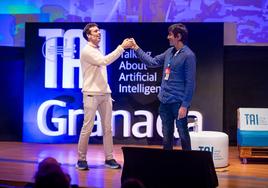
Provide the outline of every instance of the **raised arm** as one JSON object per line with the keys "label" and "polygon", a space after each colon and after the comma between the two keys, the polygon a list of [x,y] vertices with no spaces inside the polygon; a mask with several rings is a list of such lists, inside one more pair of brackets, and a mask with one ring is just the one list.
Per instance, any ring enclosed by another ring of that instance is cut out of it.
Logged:
{"label": "raised arm", "polygon": [[89,47],[85,49],[87,50],[83,50],[81,56],[81,60],[94,65],[108,65],[112,63],[117,59],[118,59],[125,49],[130,48],[132,44],[129,39],[125,39],[120,45],[118,45],[116,49],[110,53],[106,55],[103,55],[98,48],[93,47],[91,46],[87,46]]}
{"label": "raised arm", "polygon": [[143,51],[137,44],[134,38],[131,38],[132,46],[131,48],[135,50],[135,52],[139,59],[149,67],[158,67],[163,66],[165,58],[165,53],[163,53],[154,57],[152,57],[148,54]]}

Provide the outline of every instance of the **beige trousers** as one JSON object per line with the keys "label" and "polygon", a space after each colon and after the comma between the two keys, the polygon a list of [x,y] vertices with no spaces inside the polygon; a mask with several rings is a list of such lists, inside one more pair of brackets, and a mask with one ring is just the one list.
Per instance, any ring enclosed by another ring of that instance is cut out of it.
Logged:
{"label": "beige trousers", "polygon": [[101,118],[101,122],[103,133],[103,143],[104,149],[105,159],[108,160],[113,158],[113,153],[112,155],[113,149],[112,130],[111,126],[112,110],[112,101],[111,94],[99,95],[85,95],[84,93],[83,97],[84,113],[84,119],[82,128],[80,134],[78,146],[78,160],[86,160],[87,150],[89,138],[93,128],[94,124],[96,111],[98,110],[99,113]]}

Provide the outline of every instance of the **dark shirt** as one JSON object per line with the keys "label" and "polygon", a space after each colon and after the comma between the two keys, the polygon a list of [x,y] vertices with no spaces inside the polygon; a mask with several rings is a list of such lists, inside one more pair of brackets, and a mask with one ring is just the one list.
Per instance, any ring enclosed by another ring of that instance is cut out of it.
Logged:
{"label": "dark shirt", "polygon": [[[149,67],[156,67],[163,66],[163,75],[161,85],[161,89],[158,95],[159,100],[163,103],[168,103],[181,102],[182,104],[181,106],[188,108],[190,106],[193,95],[195,88],[196,63],[196,59],[195,55],[188,46],[184,45],[177,54],[176,49],[172,47],[168,49],[163,53],[154,57],[154,58],[147,54],[141,49],[136,50],[136,54],[140,59],[144,63]],[[169,65],[170,71],[169,79],[167,80],[164,79],[165,75],[165,70]]]}

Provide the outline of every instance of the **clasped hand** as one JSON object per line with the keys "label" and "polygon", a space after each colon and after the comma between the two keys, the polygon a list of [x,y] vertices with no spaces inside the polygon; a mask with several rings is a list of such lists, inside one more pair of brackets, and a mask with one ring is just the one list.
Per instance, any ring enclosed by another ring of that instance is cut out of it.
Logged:
{"label": "clasped hand", "polygon": [[124,39],[121,45],[124,49],[126,49],[130,48],[136,50],[139,48],[134,38],[127,38],[125,39]]}

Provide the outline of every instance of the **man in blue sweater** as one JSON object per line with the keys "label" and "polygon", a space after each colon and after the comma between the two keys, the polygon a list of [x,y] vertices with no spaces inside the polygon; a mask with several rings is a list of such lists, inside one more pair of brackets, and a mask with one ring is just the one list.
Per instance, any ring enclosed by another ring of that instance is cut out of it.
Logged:
{"label": "man in blue sweater", "polygon": [[163,143],[163,148],[166,150],[173,150],[174,120],[176,120],[176,125],[181,141],[182,150],[191,150],[191,143],[187,124],[187,116],[188,112],[195,88],[196,64],[196,56],[186,44],[188,36],[188,31],[184,24],[173,24],[168,29],[168,34],[167,38],[172,47],[168,48],[165,52],[154,57],[152,57],[144,52],[137,44],[134,39],[132,39],[133,45],[132,47],[141,61],[149,67],[163,67],[163,74],[161,86],[161,89],[158,95],[160,102],[159,113],[162,121]]}

